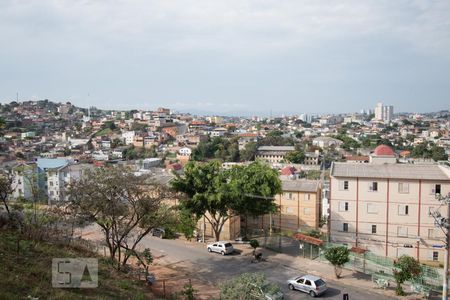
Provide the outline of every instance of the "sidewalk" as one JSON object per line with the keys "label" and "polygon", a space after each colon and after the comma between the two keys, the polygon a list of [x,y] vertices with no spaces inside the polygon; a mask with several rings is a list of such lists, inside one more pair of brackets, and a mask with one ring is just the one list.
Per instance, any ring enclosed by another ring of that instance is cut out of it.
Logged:
{"label": "sidewalk", "polygon": [[[263,248],[258,248],[258,252],[263,252],[263,256],[267,258],[269,262],[275,263],[299,271],[299,275],[306,273],[320,277],[331,283],[340,283],[338,284],[354,287],[359,287],[364,290],[370,291],[374,293],[380,294],[380,296],[389,297],[406,300],[423,299],[422,296],[415,294],[410,294],[409,287],[410,286],[404,285],[404,289],[407,294],[406,296],[399,296],[395,295],[395,287],[391,284],[390,288],[384,290],[376,287],[376,284],[371,281],[371,276],[366,274],[346,269],[342,269],[342,274],[340,279],[336,279],[334,268],[331,264],[314,260],[307,259],[302,257],[294,257],[290,255],[279,253]],[[247,244],[234,244],[235,248],[241,250],[243,255],[252,255],[252,248]],[[439,299],[441,298],[435,295],[428,299]]]}

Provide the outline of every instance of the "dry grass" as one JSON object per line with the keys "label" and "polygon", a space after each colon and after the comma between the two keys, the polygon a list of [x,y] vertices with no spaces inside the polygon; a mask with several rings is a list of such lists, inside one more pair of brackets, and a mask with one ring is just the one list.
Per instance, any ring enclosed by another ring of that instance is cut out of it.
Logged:
{"label": "dry grass", "polygon": [[[148,289],[143,283],[129,278],[124,274],[116,272],[109,264],[107,260],[89,251],[81,249],[76,249],[50,243],[43,242],[35,244],[28,240],[24,240],[20,241],[20,250],[17,252],[17,234],[12,231],[0,230],[0,299],[24,299],[30,296],[42,299],[153,299]],[[51,271],[52,259],[61,257],[95,257],[99,258],[99,284],[98,288],[90,289],[69,289],[53,288],[51,285]]]}

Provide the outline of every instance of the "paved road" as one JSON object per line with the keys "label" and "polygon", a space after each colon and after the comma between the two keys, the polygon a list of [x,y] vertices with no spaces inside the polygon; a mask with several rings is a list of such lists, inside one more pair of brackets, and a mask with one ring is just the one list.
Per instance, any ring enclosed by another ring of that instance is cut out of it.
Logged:
{"label": "paved road", "polygon": [[[264,272],[270,281],[278,283],[282,289],[286,299],[310,299],[310,296],[296,291],[290,291],[287,287],[286,280],[293,277],[307,273],[307,270],[298,271],[284,264],[277,263],[271,260],[269,255],[267,262],[257,263],[250,263],[251,257],[238,254],[226,256],[221,256],[220,254],[208,253],[204,245],[187,243],[181,240],[165,240],[154,237],[146,237],[142,242],[142,246],[150,248],[154,256],[158,257],[166,263],[185,268],[194,272],[193,276],[215,285],[225,281],[241,273],[248,272]],[[387,299],[379,294],[362,290],[357,287],[350,287],[334,281],[332,282],[327,282],[329,289],[321,298],[328,299],[342,299],[344,293],[348,293],[351,300],[356,299],[373,300],[382,298]]]}

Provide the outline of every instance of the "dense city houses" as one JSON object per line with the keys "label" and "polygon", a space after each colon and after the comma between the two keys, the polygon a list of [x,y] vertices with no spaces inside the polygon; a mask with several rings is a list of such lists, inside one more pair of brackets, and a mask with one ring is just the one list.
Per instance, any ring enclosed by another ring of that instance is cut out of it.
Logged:
{"label": "dense city houses", "polygon": [[[38,201],[49,204],[67,202],[67,189],[88,172],[110,166],[128,168],[137,176],[150,173],[167,186],[176,174],[183,174],[185,165],[192,161],[203,163],[218,160],[225,171],[257,160],[277,171],[281,182],[281,192],[272,198],[278,210],[261,216],[234,215],[224,223],[221,238],[231,240],[242,236],[243,232],[275,232],[304,239],[303,236],[326,237],[329,241],[382,256],[394,258],[407,254],[423,262],[443,262],[442,232],[435,226],[435,210],[446,215],[446,208],[439,205],[436,195],[445,195],[450,192],[450,172],[448,156],[450,152],[450,111],[442,111],[423,114],[409,113],[395,113],[393,106],[379,103],[372,109],[364,109],[357,113],[316,115],[303,113],[289,116],[254,117],[204,116],[177,112],[167,108],[122,111],[79,107],[69,102],[35,101],[11,102],[0,106],[1,117],[0,156],[1,170],[13,178],[12,201]],[[211,225],[201,217],[197,227],[202,235],[213,236]],[[177,207],[177,200],[168,204]]]}

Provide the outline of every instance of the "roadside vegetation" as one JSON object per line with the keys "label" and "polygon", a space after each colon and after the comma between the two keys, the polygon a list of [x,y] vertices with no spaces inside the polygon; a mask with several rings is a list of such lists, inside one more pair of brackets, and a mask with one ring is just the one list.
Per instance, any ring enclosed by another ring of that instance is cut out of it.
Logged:
{"label": "roadside vegetation", "polygon": [[[125,274],[114,271],[108,259],[102,258],[91,251],[75,244],[68,245],[46,241],[39,242],[22,236],[20,232],[9,229],[5,231],[4,227],[0,232],[0,299],[26,299],[26,297],[44,299],[142,299],[151,297],[146,286],[141,282],[128,278]],[[51,269],[52,259],[63,257],[75,258],[80,257],[99,258],[99,284],[98,288],[88,289],[79,289],[55,288],[51,287],[52,277]]]}

